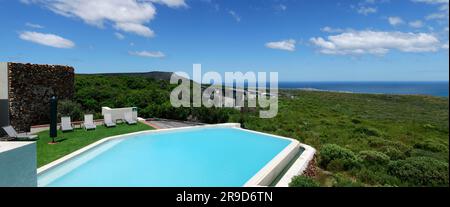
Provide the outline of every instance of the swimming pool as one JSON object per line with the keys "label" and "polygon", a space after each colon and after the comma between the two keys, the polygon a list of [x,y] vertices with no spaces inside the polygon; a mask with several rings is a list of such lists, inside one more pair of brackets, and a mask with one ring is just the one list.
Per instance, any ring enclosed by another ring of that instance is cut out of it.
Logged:
{"label": "swimming pool", "polygon": [[195,127],[187,129],[150,131],[137,133],[105,139],[67,157],[38,169],[38,186],[47,187],[75,187],[79,186],[96,187],[147,187],[156,186],[160,187],[209,186],[216,186],[220,187],[257,185],[262,181],[266,183],[273,181],[297,152],[300,144],[295,140],[277,137],[241,129],[227,125],[209,127]]}

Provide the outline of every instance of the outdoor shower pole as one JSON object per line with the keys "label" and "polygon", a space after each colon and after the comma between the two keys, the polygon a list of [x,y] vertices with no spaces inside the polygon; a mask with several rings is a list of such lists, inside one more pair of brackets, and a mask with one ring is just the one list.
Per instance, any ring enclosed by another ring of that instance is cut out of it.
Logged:
{"label": "outdoor shower pole", "polygon": [[48,144],[55,144],[55,137],[57,137],[57,99],[54,95],[50,100],[50,137],[52,138],[52,142]]}

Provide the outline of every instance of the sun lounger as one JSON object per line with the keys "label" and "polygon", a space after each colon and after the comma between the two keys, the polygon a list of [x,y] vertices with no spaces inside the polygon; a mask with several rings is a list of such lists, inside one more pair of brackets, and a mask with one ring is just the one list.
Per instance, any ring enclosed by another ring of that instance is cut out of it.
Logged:
{"label": "sun lounger", "polygon": [[96,129],[96,126],[93,120],[93,115],[91,114],[86,114],[88,115],[84,115],[84,128],[87,130]]}
{"label": "sun lounger", "polygon": [[124,115],[126,123],[130,125],[138,124],[137,123],[137,121],[132,118],[132,112],[126,112]]}
{"label": "sun lounger", "polygon": [[2,127],[4,131],[8,134],[9,137],[21,140],[30,141],[37,140],[38,138],[38,136],[36,135],[18,134],[15,129],[11,126],[5,126],[7,127]]}
{"label": "sun lounger", "polygon": [[117,125],[113,122],[111,114],[105,114],[104,117],[104,123],[106,127],[114,127]]}
{"label": "sun lounger", "polygon": [[74,130],[71,122],[71,118],[69,117],[61,117],[61,131],[65,132],[72,131]]}

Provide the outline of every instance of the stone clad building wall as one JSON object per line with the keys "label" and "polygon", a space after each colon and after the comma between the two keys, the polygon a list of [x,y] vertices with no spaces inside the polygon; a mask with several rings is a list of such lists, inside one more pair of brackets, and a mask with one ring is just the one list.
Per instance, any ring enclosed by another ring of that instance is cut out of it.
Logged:
{"label": "stone clad building wall", "polygon": [[49,65],[26,64],[16,63],[7,63],[8,71],[8,91],[9,113],[9,123],[18,131],[29,131],[31,126],[35,125],[46,124],[50,122],[50,99],[54,94],[59,100],[68,99],[72,99],[74,95],[74,68],[69,66]]}

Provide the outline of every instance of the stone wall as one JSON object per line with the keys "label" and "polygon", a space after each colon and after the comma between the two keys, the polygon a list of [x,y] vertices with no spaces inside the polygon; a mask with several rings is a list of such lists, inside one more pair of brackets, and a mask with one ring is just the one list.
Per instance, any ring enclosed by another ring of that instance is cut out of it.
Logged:
{"label": "stone wall", "polygon": [[46,124],[50,123],[50,98],[55,95],[59,100],[68,99],[72,99],[74,94],[74,68],[69,66],[47,65],[12,63],[8,63],[8,79],[9,89],[8,93],[9,105],[9,116],[10,124],[18,131],[29,131],[31,126],[35,125]]}

